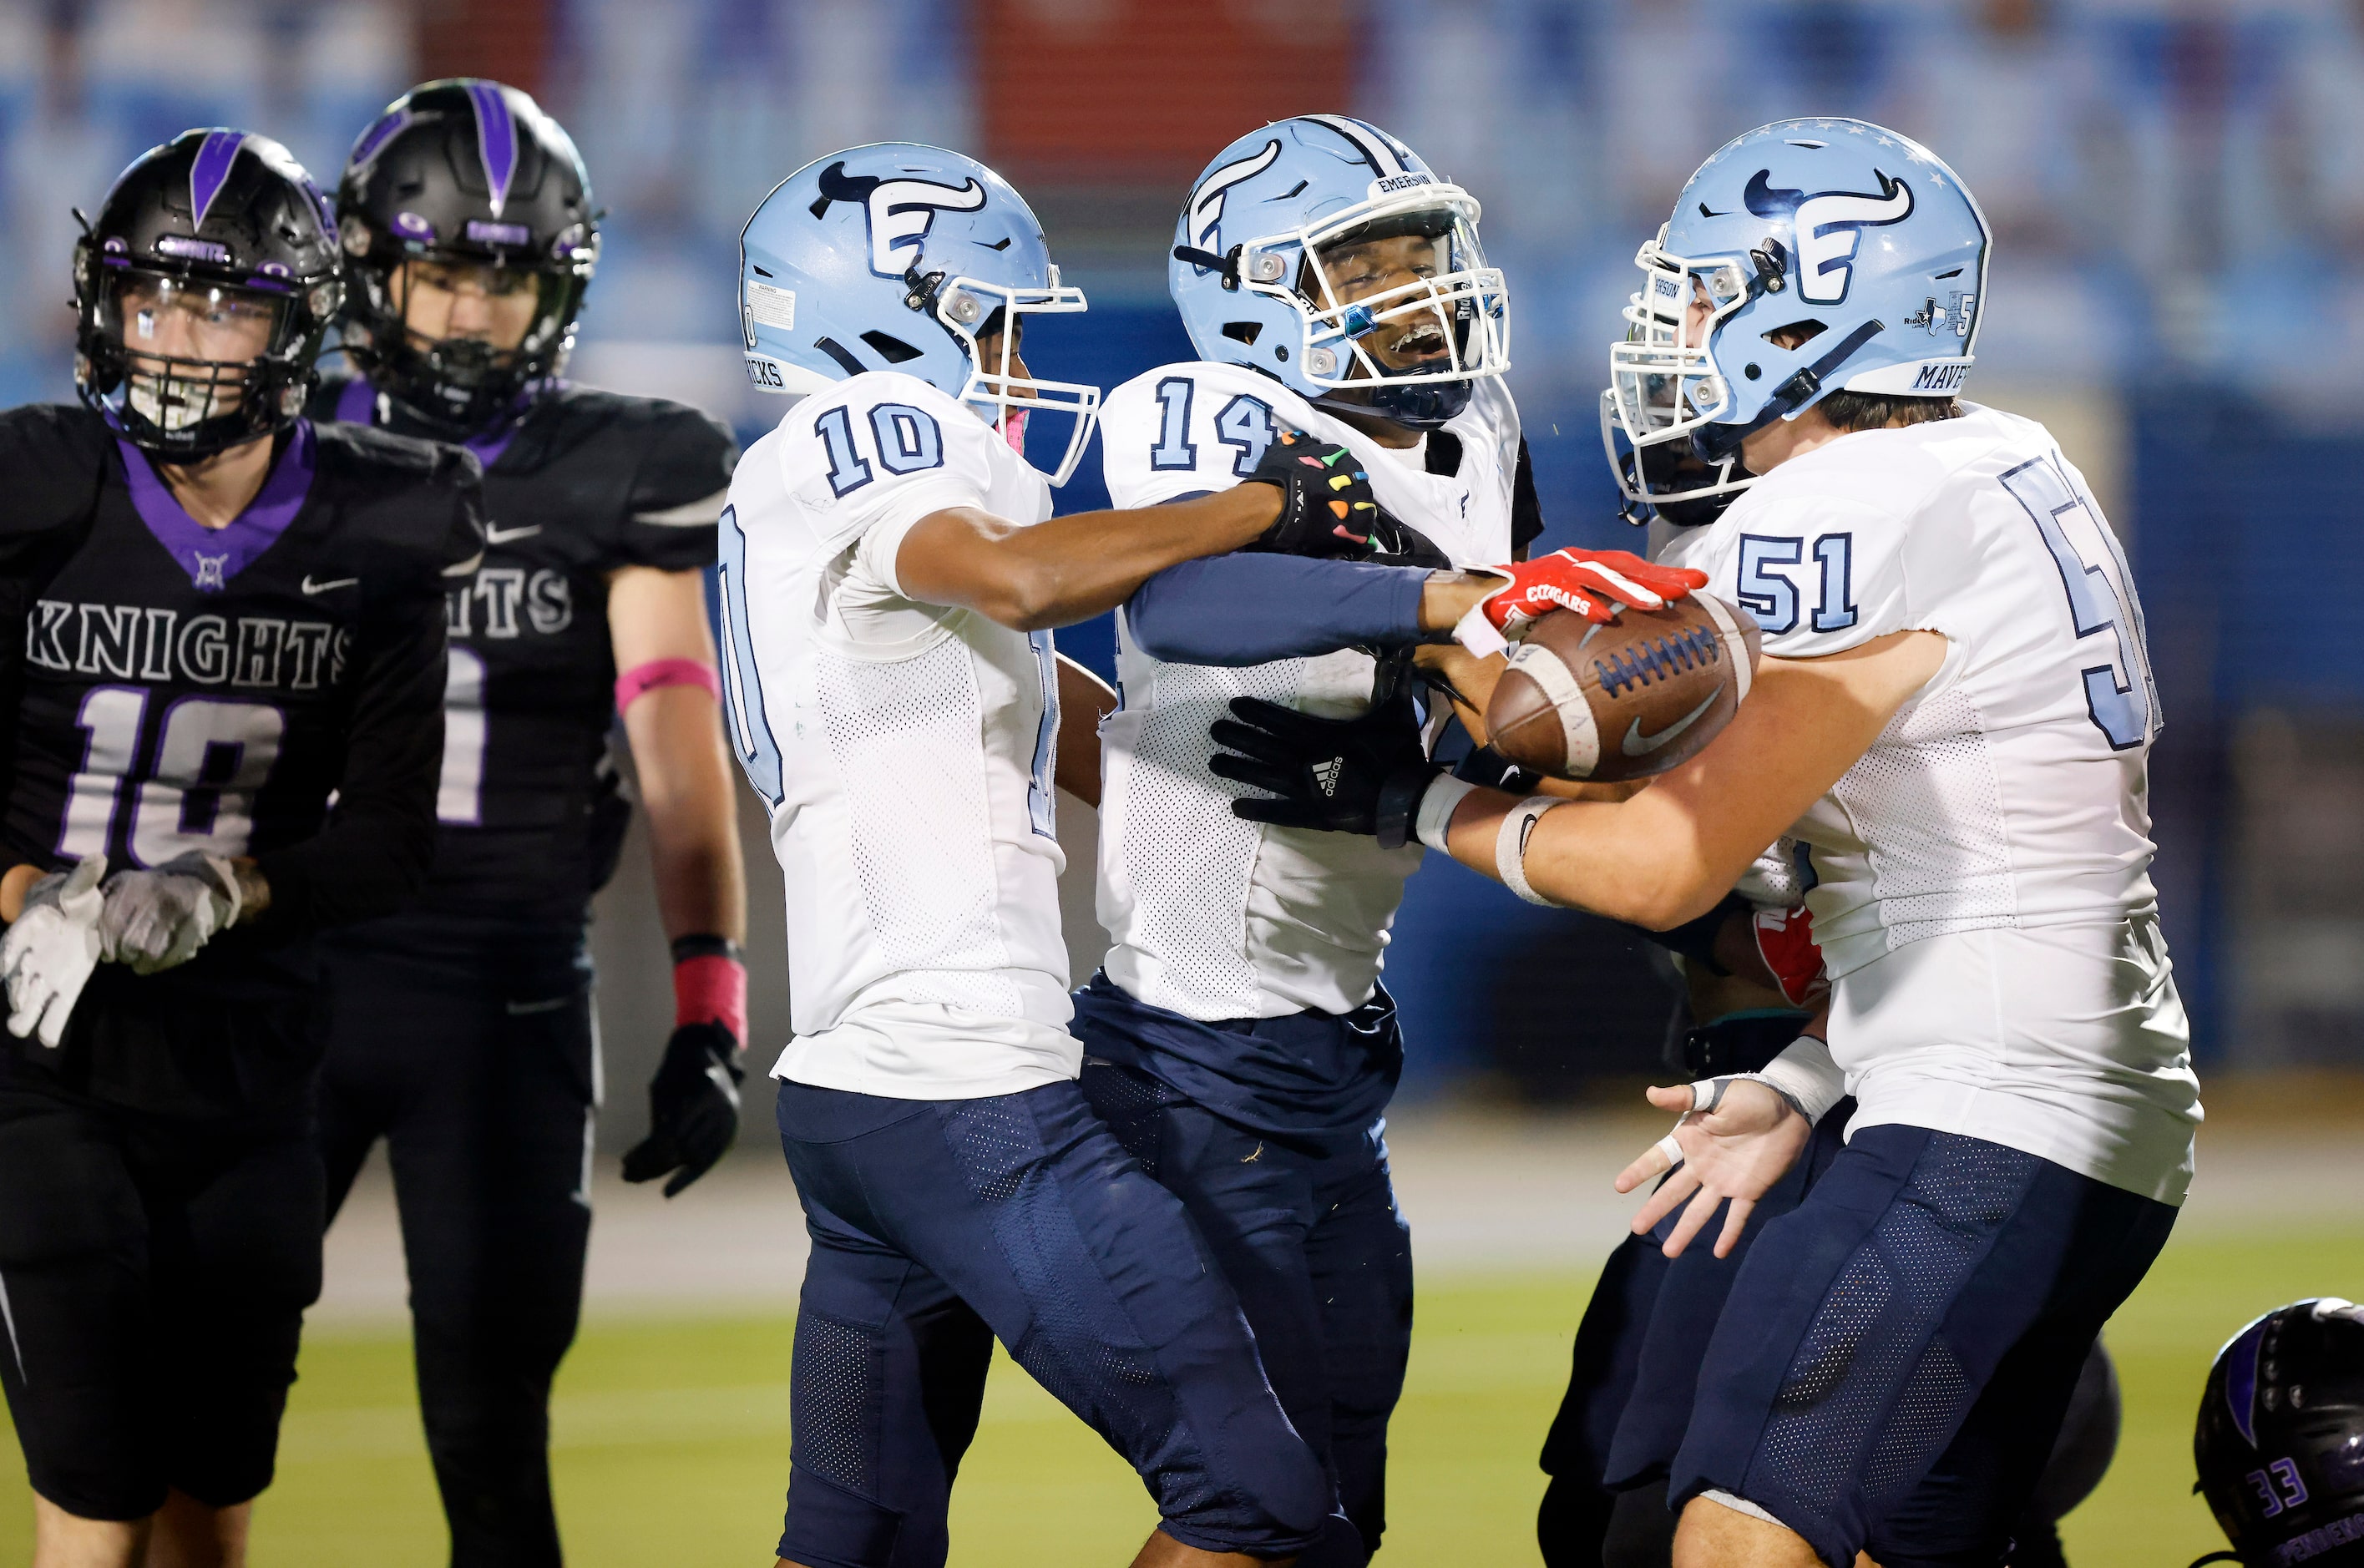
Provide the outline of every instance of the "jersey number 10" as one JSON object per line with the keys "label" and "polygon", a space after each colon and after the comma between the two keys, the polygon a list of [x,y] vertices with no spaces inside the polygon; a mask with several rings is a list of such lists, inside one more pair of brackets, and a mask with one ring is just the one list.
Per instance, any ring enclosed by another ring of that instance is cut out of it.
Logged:
{"label": "jersey number 10", "polygon": [[71,779],[58,845],[60,854],[77,857],[110,852],[116,822],[131,793],[127,847],[135,863],[153,867],[194,850],[231,857],[245,854],[251,835],[253,802],[279,757],[285,721],[280,710],[269,705],[193,696],[177,699],[165,707],[146,777],[136,773],[151,694],[141,687],[105,685],[86,693],[76,719],[88,737],[84,766]]}

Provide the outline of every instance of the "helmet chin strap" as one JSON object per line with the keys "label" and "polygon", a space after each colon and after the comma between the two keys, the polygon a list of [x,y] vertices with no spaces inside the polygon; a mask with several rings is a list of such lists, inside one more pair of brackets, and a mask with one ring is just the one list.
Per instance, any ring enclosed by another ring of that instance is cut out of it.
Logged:
{"label": "helmet chin strap", "polygon": [[1692,434],[1690,445],[1694,455],[1703,462],[1718,463],[1736,455],[1746,438],[1813,400],[1821,394],[1828,378],[1836,373],[1864,345],[1885,329],[1882,322],[1875,318],[1865,321],[1812,365],[1801,369],[1774,393],[1757,417],[1745,425],[1712,424]]}
{"label": "helmet chin strap", "polygon": [[1426,430],[1440,428],[1466,410],[1474,393],[1474,381],[1397,384],[1383,381],[1357,383],[1312,399],[1313,406],[1335,413],[1376,415],[1410,428]]}

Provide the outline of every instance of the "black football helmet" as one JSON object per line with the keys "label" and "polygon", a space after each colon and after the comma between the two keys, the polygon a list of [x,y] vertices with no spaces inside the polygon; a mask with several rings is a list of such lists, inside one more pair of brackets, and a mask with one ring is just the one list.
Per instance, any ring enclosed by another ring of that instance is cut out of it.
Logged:
{"label": "black football helmet", "polygon": [[75,377],[79,395],[136,445],[167,462],[193,462],[293,425],[312,387],[323,335],[342,300],[340,272],[326,199],[284,146],[266,138],[227,128],[191,129],[140,156],[117,177],[76,246],[74,270],[77,324]]}
{"label": "black football helmet", "polygon": [[[425,83],[398,98],[357,140],[338,187],[337,226],[352,285],[342,323],[344,348],[372,381],[428,426],[456,439],[485,433],[513,417],[525,399],[562,372],[598,251],[597,218],[585,166],[568,134],[524,92],[488,80],[461,78]],[[512,350],[468,338],[425,339],[408,329],[397,299],[396,272],[420,261],[496,267],[529,273],[537,291],[536,309],[520,344]]]}
{"label": "black football helmet", "polygon": [[2194,1448],[2200,1488],[2245,1568],[2352,1568],[2364,1563],[2364,1308],[2338,1297],[2300,1301],[2254,1320],[2220,1351],[2208,1376],[2197,1423]]}

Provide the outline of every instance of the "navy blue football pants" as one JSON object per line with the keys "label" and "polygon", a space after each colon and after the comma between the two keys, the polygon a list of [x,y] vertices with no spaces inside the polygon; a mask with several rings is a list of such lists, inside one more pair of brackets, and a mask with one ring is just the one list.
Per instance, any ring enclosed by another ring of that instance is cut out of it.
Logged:
{"label": "navy blue football pants", "polygon": [[[1793,1210],[1841,1149],[1853,1102],[1849,1099],[1825,1115],[1798,1163],[1761,1199],[1732,1257],[1717,1259],[1712,1246],[1722,1223],[1721,1211],[1679,1259],[1668,1260],[1660,1250],[1682,1213],[1679,1208],[1646,1235],[1630,1236],[1610,1255],[1577,1332],[1568,1389],[1544,1445],[1540,1466],[1553,1478],[1538,1514],[1538,1540],[1548,1568],[1598,1568],[1611,1544],[1612,1509],[1620,1494],[1640,1487],[1656,1512],[1663,1514],[1664,1479],[1689,1421],[1701,1361],[1740,1266],[1770,1220]],[[1625,1518],[1626,1532],[1671,1537],[1671,1519]],[[1636,1556],[1664,1562],[1657,1541],[1644,1540]]]}
{"label": "navy blue football pants", "polygon": [[1291,1422],[1329,1469],[1353,1534],[1334,1533],[1300,1559],[1300,1568],[1358,1564],[1377,1550],[1384,1528],[1388,1423],[1403,1388],[1412,1319],[1412,1266],[1408,1229],[1395,1203],[1381,1123],[1351,1139],[1304,1142],[1251,1131],[1211,1112],[1146,1073],[1118,1064],[1088,1062],[1080,1079],[1087,1096],[1143,1169],[1180,1199],[1240,1298],[1275,1389]]}
{"label": "navy blue football pants", "polygon": [[552,1378],[576,1331],[591,1216],[587,1190],[597,1071],[591,973],[580,928],[530,929],[462,954],[342,940],[323,949],[331,1030],[318,1090],[318,1127],[332,1219],[374,1141],[385,1140],[400,1214],[423,1425],[451,1534],[452,1568],[556,1568],[562,1558],[548,1472],[548,1399]]}
{"label": "navy blue football pants", "polygon": [[1807,1540],[1832,1568],[1849,1568],[1860,1550],[1888,1568],[1994,1568],[2034,1493],[2100,1329],[2146,1273],[2173,1226],[2174,1208],[1993,1142],[1901,1124],[1859,1129],[1793,1211],[1768,1223],[1737,1272],[1701,1365],[1691,1418],[1669,1470],[1668,1499],[1676,1505],[1712,1488],[1754,1502]]}
{"label": "navy blue football pants", "polygon": [[976,1424],[993,1340],[1133,1465],[1155,1497],[1165,1533],[1199,1549],[1280,1558],[1300,1552],[1321,1533],[1333,1507],[1329,1481],[1274,1397],[1238,1303],[1177,1200],[1143,1173],[1069,1081],[974,1101],[896,1100],[783,1082],[777,1096],[778,1127],[811,1235],[791,1374],[792,1470],[779,1555],[808,1568],[935,1568],[946,1560],[949,1491]]}

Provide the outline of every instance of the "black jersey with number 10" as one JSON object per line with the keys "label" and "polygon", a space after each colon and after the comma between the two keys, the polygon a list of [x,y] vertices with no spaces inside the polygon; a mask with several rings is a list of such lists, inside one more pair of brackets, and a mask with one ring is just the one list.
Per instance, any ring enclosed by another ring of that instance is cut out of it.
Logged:
{"label": "black jersey with number 10", "polygon": [[255,859],[272,891],[268,913],[219,936],[190,963],[151,977],[103,963],[78,1004],[61,1051],[13,1044],[18,1062],[77,1093],[169,1115],[281,1107],[300,1095],[313,1059],[307,1035],[312,932],[396,909],[424,881],[440,755],[445,573],[464,570],[481,550],[476,466],[462,453],[397,438],[301,422],[277,439],[270,476],[244,514],[218,530],[192,520],[143,455],[83,407],[28,406],[0,417],[0,616],[22,631],[0,640],[0,722],[6,722],[7,771],[0,826],[8,861],[56,868],[103,852],[113,870],[156,866],[192,850]]}

